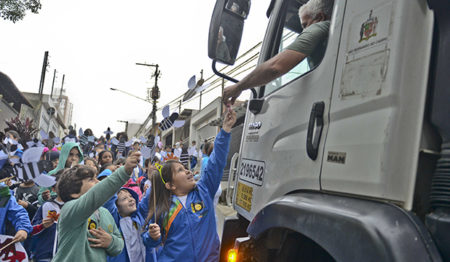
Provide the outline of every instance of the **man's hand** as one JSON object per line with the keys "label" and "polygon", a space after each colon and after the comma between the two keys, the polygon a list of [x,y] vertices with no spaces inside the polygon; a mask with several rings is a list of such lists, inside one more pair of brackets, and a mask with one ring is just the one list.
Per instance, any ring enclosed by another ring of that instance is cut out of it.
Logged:
{"label": "man's hand", "polygon": [[133,170],[138,164],[140,160],[141,153],[139,152],[134,152],[126,159],[125,168],[126,172],[130,175],[131,175]]}
{"label": "man's hand", "polygon": [[24,230],[18,230],[13,239],[14,242],[21,242],[27,239],[28,233]]}
{"label": "man's hand", "polygon": [[25,208],[27,208],[29,204],[28,202],[21,200],[16,201],[18,202],[18,204]]}
{"label": "man's hand", "polygon": [[97,248],[108,248],[112,241],[112,236],[101,228],[100,227],[97,229],[92,229],[88,231],[96,238],[88,238],[88,242],[89,240],[91,242],[90,247]]}
{"label": "man's hand", "polygon": [[223,94],[223,103],[228,106],[229,106],[234,104],[237,97],[239,97],[242,92],[242,91],[238,86],[238,84],[234,84],[225,88]]}
{"label": "man's hand", "polygon": [[44,228],[48,228],[54,224],[54,220],[51,218],[44,218],[42,222]]}
{"label": "man's hand", "polygon": [[236,113],[231,107],[227,107],[225,116],[223,122],[222,128],[228,133],[230,133],[232,128],[236,121]]}
{"label": "man's hand", "polygon": [[160,228],[158,224],[150,224],[149,227],[149,233],[151,238],[156,241],[159,240],[159,239],[161,236]]}
{"label": "man's hand", "polygon": [[43,192],[42,195],[42,199],[46,201],[49,200],[51,195],[50,196],[50,192],[51,191],[47,190]]}

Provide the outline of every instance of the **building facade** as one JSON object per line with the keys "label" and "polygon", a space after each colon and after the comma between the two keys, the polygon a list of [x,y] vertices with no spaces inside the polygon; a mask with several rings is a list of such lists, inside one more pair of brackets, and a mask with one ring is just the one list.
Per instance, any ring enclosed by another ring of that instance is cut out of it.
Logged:
{"label": "building facade", "polygon": [[48,133],[51,131],[58,137],[66,136],[64,130],[68,128],[71,123],[71,121],[73,106],[69,101],[68,96],[63,96],[56,98],[52,97],[49,95],[43,94],[41,98],[40,95],[36,93],[28,93],[24,92],[23,95],[28,99],[35,109],[31,112],[20,112],[24,115],[29,114],[33,114],[39,129],[43,130]]}
{"label": "building facade", "polygon": [[[32,111],[33,107],[31,103],[25,98],[13,82],[6,74],[0,72],[0,94],[1,98],[0,105],[0,131],[3,131],[7,126],[4,120],[9,120],[18,116],[22,109]],[[26,117],[33,119],[35,118],[31,115],[20,115],[20,117],[23,121]]]}

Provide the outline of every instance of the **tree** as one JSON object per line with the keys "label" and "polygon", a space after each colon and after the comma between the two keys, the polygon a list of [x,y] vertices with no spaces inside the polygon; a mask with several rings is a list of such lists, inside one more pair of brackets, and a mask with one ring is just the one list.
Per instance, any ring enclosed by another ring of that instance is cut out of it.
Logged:
{"label": "tree", "polygon": [[0,0],[0,15],[3,19],[12,21],[14,23],[18,21],[23,19],[27,10],[29,10],[33,13],[38,13],[42,6],[39,0]]}
{"label": "tree", "polygon": [[17,117],[13,118],[9,121],[4,120],[7,125],[9,127],[5,129],[5,132],[12,130],[16,131],[19,135],[20,136],[19,143],[21,143],[24,148],[27,148],[26,142],[27,142],[32,140],[34,136],[40,130],[33,125],[33,120],[26,118],[24,123],[20,119],[18,115]]}

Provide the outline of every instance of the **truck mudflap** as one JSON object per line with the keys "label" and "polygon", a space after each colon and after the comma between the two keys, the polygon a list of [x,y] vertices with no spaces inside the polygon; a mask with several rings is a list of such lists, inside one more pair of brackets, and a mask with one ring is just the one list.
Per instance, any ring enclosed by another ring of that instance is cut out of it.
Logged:
{"label": "truck mudflap", "polygon": [[271,228],[285,228],[298,232],[314,241],[327,251],[336,261],[354,262],[369,261],[394,261],[401,262],[422,261],[442,261],[434,243],[425,227],[416,216],[394,205],[386,203],[340,196],[318,192],[300,192],[279,198],[271,202],[254,217],[247,230],[250,236],[256,239]]}

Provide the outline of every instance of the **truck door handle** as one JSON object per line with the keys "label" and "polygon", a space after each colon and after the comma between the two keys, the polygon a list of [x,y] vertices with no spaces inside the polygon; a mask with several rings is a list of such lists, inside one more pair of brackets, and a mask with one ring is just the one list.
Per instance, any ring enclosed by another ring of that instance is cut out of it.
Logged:
{"label": "truck door handle", "polygon": [[[311,112],[308,126],[307,137],[307,154],[312,160],[316,160],[318,153],[320,141],[323,128],[323,118],[325,103],[322,101],[313,104]],[[313,138],[313,132],[315,128],[315,134]],[[316,128],[313,127],[317,126]]]}

